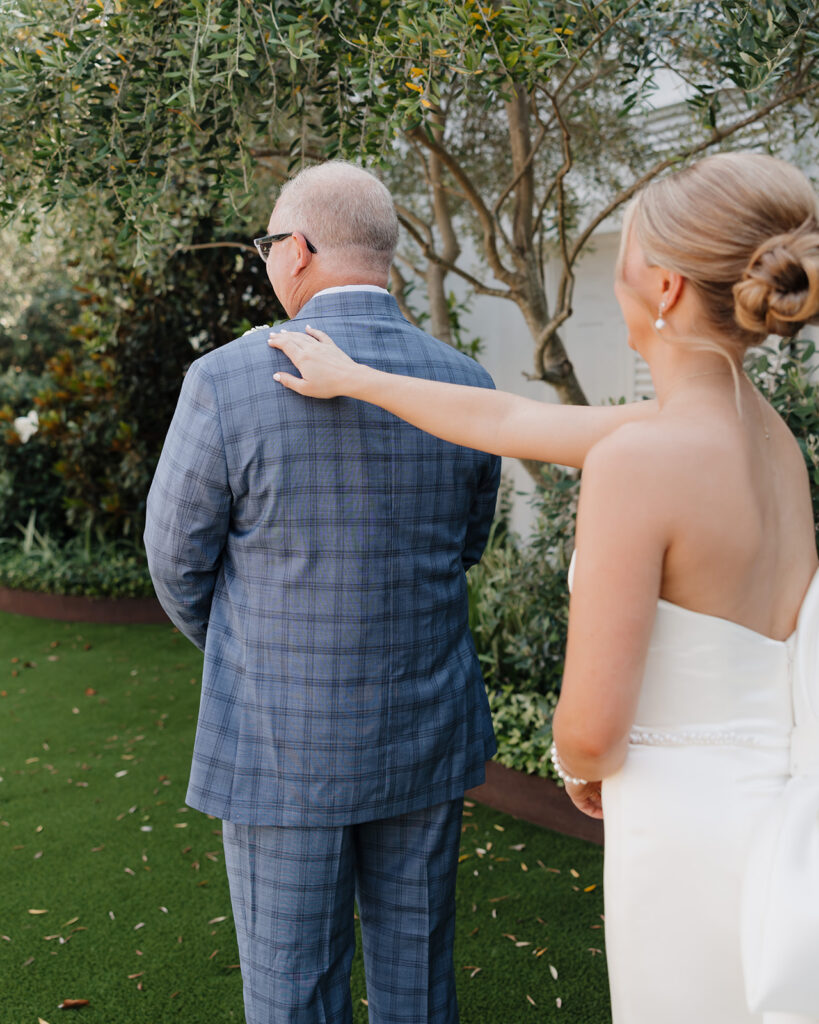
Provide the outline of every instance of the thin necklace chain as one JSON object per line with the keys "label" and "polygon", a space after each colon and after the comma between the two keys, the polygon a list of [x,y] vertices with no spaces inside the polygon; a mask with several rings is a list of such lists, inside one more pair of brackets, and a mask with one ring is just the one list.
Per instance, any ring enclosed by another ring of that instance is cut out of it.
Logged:
{"label": "thin necklace chain", "polygon": [[664,397],[667,398],[678,386],[686,381],[702,377],[715,375],[722,376],[730,376],[730,371],[720,370],[706,371],[681,377],[674,381],[667,390]]}

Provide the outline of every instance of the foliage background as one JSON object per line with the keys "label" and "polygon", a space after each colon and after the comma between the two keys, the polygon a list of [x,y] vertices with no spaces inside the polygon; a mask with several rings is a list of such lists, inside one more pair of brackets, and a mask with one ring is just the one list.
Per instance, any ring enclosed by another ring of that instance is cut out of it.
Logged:
{"label": "foliage background", "polygon": [[[263,232],[277,185],[303,164],[339,155],[378,168],[396,197],[405,236],[391,286],[406,315],[475,355],[480,343],[463,335],[464,304],[451,291],[453,275],[478,293],[517,303],[532,337],[532,378],[555,388],[562,400],[586,400],[559,333],[571,312],[575,267],[597,225],[616,213],[642,183],[717,146],[798,147],[814,157],[819,81],[819,10],[811,0],[517,0],[510,2],[284,0],[268,5],[202,0],[141,4],[126,0],[19,0],[0,6],[0,215],[10,227],[2,242],[10,254],[0,312],[0,582],[72,593],[139,594],[149,590],[140,543],[147,489],[185,370],[195,356],[281,314],[248,239]],[[537,500],[534,533],[525,543],[499,524],[483,563],[470,574],[471,619],[501,736],[501,760],[541,772],[565,645],[568,563],[577,480],[550,470]],[[800,439],[819,511],[818,393],[808,374],[809,345],[761,353],[750,369]],[[671,133],[654,131],[650,106],[661,75],[670,71],[686,84],[688,99]],[[34,409],[41,420],[37,435],[23,445],[12,421]],[[558,283],[554,295],[546,293],[547,268]]]}

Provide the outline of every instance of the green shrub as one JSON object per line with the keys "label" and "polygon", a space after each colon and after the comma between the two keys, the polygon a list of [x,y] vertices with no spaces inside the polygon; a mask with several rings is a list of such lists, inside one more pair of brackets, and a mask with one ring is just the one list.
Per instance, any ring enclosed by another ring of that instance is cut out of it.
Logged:
{"label": "green shrub", "polygon": [[108,542],[102,535],[92,536],[89,530],[84,536],[76,536],[63,544],[37,530],[33,514],[19,532],[23,535],[18,539],[0,538],[0,586],[15,589],[58,594],[103,597],[149,597],[154,595],[144,550],[136,544],[121,540]]}
{"label": "green shrub", "polygon": [[547,695],[525,692],[516,692],[509,686],[501,690],[487,691],[499,750],[493,759],[506,766],[535,776],[557,778],[550,760],[550,749],[552,741],[552,719],[558,696],[554,692]]}
{"label": "green shrub", "polygon": [[60,479],[53,469],[56,458],[54,449],[40,429],[24,443],[14,427],[14,420],[37,410],[36,396],[44,387],[44,378],[12,367],[0,376],[0,537],[8,537],[17,535],[16,524],[25,524],[32,513],[36,514],[41,528],[54,537],[65,538],[68,534],[64,503],[64,489]]}
{"label": "green shrub", "polygon": [[508,530],[508,494],[504,494],[490,540],[481,562],[469,571],[470,625],[484,675],[498,743],[497,761],[505,765],[534,775],[555,777],[549,759],[552,716],[560,688],[564,664],[569,600],[567,573],[574,542],[574,520],[579,487],[578,475],[549,466],[543,470],[543,488],[534,496],[535,521],[531,537],[525,542]]}
{"label": "green shrub", "polygon": [[797,439],[808,469],[819,548],[819,379],[819,369],[816,365],[816,349],[813,342],[804,340],[791,341],[784,339],[777,348],[767,347],[758,351],[748,366],[749,375],[781,415]]}
{"label": "green shrub", "polygon": [[[227,342],[253,323],[271,322],[282,314],[257,254],[231,248],[210,248],[172,254],[161,276],[150,276],[143,270],[117,265],[114,251],[97,253],[97,271],[75,286],[73,296],[67,297],[62,279],[50,299],[74,322],[58,331],[60,345],[44,346],[41,319],[50,297],[40,288],[12,328],[4,327],[0,339],[24,366],[48,355],[41,377],[19,374],[14,397],[0,388],[0,446],[0,498],[6,498],[0,517],[0,537],[15,536],[15,523],[26,523],[30,510],[36,510],[38,524],[48,534],[66,537],[82,533],[89,526],[102,528],[108,537],[135,537],[142,533],[147,492],[187,366],[197,355]],[[24,444],[12,428],[13,420],[33,409],[39,414],[39,432]],[[213,225],[203,222],[193,243],[214,237]],[[5,391],[12,390],[12,374],[8,374]]]}
{"label": "green shrub", "polygon": [[567,570],[573,547],[575,515],[579,481],[576,474],[551,467],[543,470],[543,487],[533,499],[536,513],[532,536],[525,542],[504,528],[494,530],[481,562],[469,571],[470,624],[487,686],[492,691],[510,689],[515,692],[558,693],[562,677],[568,616]]}

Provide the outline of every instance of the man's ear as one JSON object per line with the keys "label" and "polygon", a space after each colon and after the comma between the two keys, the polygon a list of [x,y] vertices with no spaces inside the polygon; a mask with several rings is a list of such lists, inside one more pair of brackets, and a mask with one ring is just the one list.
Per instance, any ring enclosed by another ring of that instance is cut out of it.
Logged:
{"label": "man's ear", "polygon": [[314,255],[310,250],[307,245],[305,237],[300,232],[293,232],[288,244],[294,244],[297,248],[297,256],[291,267],[291,276],[296,277],[306,269],[310,264]]}

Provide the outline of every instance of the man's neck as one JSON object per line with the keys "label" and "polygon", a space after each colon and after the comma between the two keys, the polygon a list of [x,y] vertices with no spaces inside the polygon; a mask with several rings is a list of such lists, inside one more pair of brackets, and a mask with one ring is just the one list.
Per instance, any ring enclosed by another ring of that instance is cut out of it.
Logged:
{"label": "man's neck", "polygon": [[299,290],[293,297],[293,301],[286,307],[289,317],[295,317],[302,308],[313,298],[317,295],[337,289],[366,290],[376,289],[386,292],[386,278],[379,278],[377,274],[353,278],[327,277]]}

